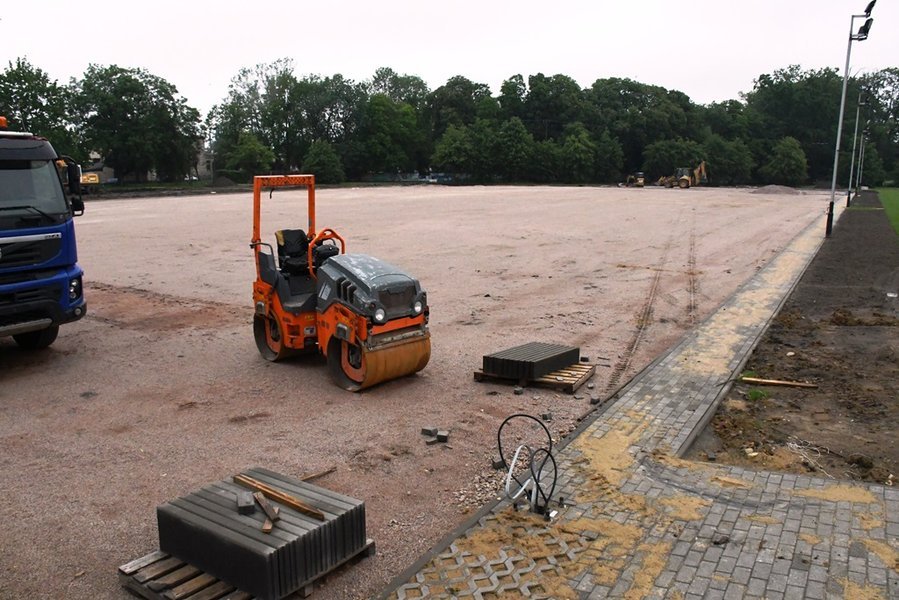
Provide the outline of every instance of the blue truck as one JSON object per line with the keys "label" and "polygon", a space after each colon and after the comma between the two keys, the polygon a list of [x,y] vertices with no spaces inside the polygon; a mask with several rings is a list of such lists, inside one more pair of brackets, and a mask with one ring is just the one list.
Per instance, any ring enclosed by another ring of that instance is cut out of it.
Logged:
{"label": "blue truck", "polygon": [[46,348],[56,339],[60,325],[80,319],[87,313],[82,284],[83,271],[78,264],[73,216],[83,214],[84,206],[80,191],[80,167],[70,158],[58,155],[48,140],[30,133],[8,131],[5,117],[0,117],[0,337],[12,336],[20,347],[34,350]]}

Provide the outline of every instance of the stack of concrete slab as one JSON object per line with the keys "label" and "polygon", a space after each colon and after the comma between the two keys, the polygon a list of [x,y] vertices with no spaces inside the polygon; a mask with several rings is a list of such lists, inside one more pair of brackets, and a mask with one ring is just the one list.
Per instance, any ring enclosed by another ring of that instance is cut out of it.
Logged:
{"label": "stack of concrete slab", "polygon": [[523,380],[535,380],[557,370],[576,364],[579,360],[579,348],[548,343],[538,342],[531,342],[492,354],[483,356],[483,372],[488,375],[506,379]]}
{"label": "stack of concrete slab", "polygon": [[364,502],[261,468],[244,471],[245,475],[319,510],[325,516],[323,521],[273,501],[280,513],[269,534],[261,531],[267,515],[260,509],[250,514],[239,514],[236,497],[247,489],[230,481],[222,481],[157,507],[160,550],[263,600],[276,600],[291,594],[364,550],[367,545]]}

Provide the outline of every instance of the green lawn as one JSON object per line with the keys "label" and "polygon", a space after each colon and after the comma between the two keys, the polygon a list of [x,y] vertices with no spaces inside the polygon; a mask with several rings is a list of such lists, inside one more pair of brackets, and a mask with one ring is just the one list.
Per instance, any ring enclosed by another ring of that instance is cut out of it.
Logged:
{"label": "green lawn", "polygon": [[899,188],[878,188],[878,194],[893,227],[895,231],[899,234]]}

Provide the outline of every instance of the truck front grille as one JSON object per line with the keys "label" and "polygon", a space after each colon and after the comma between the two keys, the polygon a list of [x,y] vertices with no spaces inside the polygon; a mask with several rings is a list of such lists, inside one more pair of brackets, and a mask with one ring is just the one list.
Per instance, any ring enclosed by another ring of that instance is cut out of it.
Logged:
{"label": "truck front grille", "polygon": [[0,294],[0,307],[25,303],[43,300],[59,301],[62,295],[62,289],[57,285],[34,288],[29,290]]}
{"label": "truck front grille", "polygon": [[60,237],[49,239],[7,243],[2,243],[4,239],[0,238],[0,267],[12,267],[41,264],[57,255],[60,251],[62,241]]}

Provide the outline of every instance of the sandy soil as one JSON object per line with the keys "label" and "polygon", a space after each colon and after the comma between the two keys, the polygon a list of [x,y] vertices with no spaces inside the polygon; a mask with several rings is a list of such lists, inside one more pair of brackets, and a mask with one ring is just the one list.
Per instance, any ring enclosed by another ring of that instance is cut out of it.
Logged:
{"label": "sandy soil", "polygon": [[[824,195],[750,194],[749,190],[496,187],[480,188],[417,187],[319,190],[318,225],[336,228],[348,241],[349,250],[385,258],[418,276],[429,293],[433,347],[432,361],[422,373],[354,395],[333,387],[320,360],[269,364],[258,355],[251,334],[251,198],[248,194],[99,201],[90,203],[78,223],[80,261],[85,269],[89,316],[63,329],[55,346],[40,355],[21,353],[9,338],[0,343],[0,597],[123,598],[115,567],[157,548],[154,506],[249,466],[262,465],[294,476],[338,467],[319,484],[366,501],[369,534],[377,543],[378,555],[326,578],[317,599],[369,597],[492,493],[490,463],[498,423],[511,412],[553,412],[552,433],[561,438],[589,408],[588,399],[535,389],[517,397],[508,386],[473,382],[483,354],[532,340],[575,344],[598,365],[594,394],[604,394],[621,384],[712,311],[808,223],[823,219]],[[263,231],[306,225],[304,194],[282,191],[266,202]],[[418,430],[427,424],[451,429],[450,445],[426,446]]]}
{"label": "sandy soil", "polygon": [[899,417],[899,305],[899,242],[874,192],[864,194],[838,221],[831,239],[826,242],[750,358],[746,368],[756,377],[814,383],[818,388],[806,389],[736,384],[689,455],[701,460],[711,455],[719,462],[800,473],[814,472],[824,477],[875,482],[894,485],[899,474],[899,445],[895,444]]}

